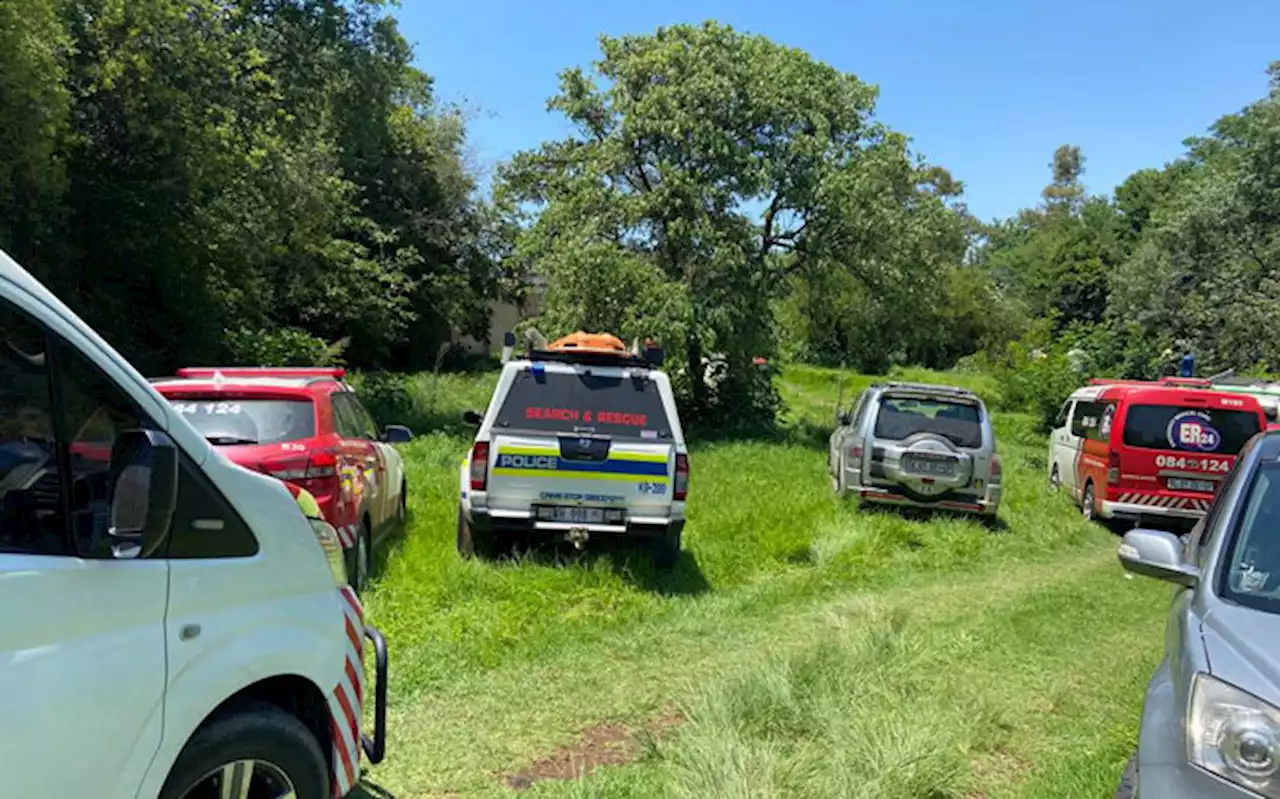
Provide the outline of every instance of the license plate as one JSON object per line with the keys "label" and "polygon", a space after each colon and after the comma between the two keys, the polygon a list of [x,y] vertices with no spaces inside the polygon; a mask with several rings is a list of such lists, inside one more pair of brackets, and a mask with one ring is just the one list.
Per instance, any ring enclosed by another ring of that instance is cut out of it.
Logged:
{"label": "license plate", "polygon": [[907,470],[912,472],[932,475],[951,476],[955,474],[956,466],[954,460],[929,459],[909,456],[904,459],[904,465]]}
{"label": "license plate", "polygon": [[561,522],[599,524],[604,521],[604,513],[602,509],[596,508],[568,507],[557,506],[552,508],[552,521]]}
{"label": "license plate", "polygon": [[1169,490],[1192,491],[1206,493],[1213,493],[1215,490],[1215,483],[1211,481],[1180,478],[1168,478],[1167,483]]}

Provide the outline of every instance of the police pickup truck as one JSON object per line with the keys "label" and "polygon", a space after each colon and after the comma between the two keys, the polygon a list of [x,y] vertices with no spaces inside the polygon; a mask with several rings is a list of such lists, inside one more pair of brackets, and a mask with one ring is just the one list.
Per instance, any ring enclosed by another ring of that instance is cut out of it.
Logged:
{"label": "police pickup truck", "polygon": [[465,557],[494,557],[529,539],[569,542],[581,549],[591,538],[640,537],[649,540],[657,567],[672,568],[679,557],[689,478],[689,459],[669,379],[659,368],[662,351],[648,348],[643,355],[629,353],[615,336],[577,333],[505,364],[486,413],[468,411],[463,418],[479,428],[473,446],[461,468],[457,536],[457,550]]}

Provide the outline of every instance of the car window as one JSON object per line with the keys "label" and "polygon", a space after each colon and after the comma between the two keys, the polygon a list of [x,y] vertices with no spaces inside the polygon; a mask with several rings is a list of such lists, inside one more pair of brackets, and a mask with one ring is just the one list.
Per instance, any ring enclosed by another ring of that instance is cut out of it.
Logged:
{"label": "car window", "polygon": [[67,552],[67,539],[63,504],[63,473],[59,466],[57,438],[45,338],[41,329],[8,305],[0,305],[0,434],[0,551],[33,554],[59,554]]}
{"label": "car window", "polygon": [[588,432],[619,437],[661,440],[671,440],[673,436],[657,383],[644,376],[606,377],[584,370],[577,373],[523,370],[517,373],[495,419],[495,426],[521,430],[559,432]]}
{"label": "car window", "polygon": [[1101,403],[1088,401],[1078,401],[1075,405],[1074,413],[1071,422],[1072,434],[1077,437],[1087,437],[1090,430],[1099,425],[1102,407]]}
{"label": "car window", "polygon": [[1140,404],[1130,406],[1125,420],[1123,438],[1125,445],[1156,450],[1204,452],[1225,455],[1235,455],[1261,428],[1258,416],[1252,412],[1214,408],[1202,408],[1173,405]]}
{"label": "car window", "polygon": [[978,407],[974,404],[935,398],[922,398],[902,396],[885,396],[881,400],[874,431],[875,437],[888,440],[901,440],[921,432],[932,433],[946,438],[958,447],[976,448],[982,445],[981,415]]}
{"label": "car window", "polygon": [[868,400],[868,395],[865,391],[858,399],[853,416],[852,426],[855,431],[859,430],[866,417],[868,409],[871,404]]}
{"label": "car window", "polygon": [[1226,506],[1222,499],[1232,488],[1242,467],[1238,460],[1222,481],[1218,484],[1213,501],[1208,513],[1196,524],[1188,538],[1186,547],[1188,557],[1203,567],[1204,546],[1212,535],[1214,530],[1225,511]]}
{"label": "car window", "polygon": [[1280,613],[1280,464],[1269,462],[1258,466],[1244,499],[1243,508],[1233,530],[1219,584],[1219,592],[1226,598],[1265,612]]}
{"label": "car window", "polygon": [[350,404],[348,394],[341,393],[330,394],[337,432],[344,438],[359,438],[363,437],[360,424],[355,412]]}
{"label": "car window", "polygon": [[214,445],[272,444],[307,439],[315,435],[315,410],[311,399],[229,398],[218,396],[183,395],[171,398],[172,406]]}
{"label": "car window", "polygon": [[361,431],[362,436],[375,441],[379,438],[378,427],[371,415],[359,400],[357,396],[353,394],[346,394],[358,426]]}
{"label": "car window", "polygon": [[54,347],[62,408],[63,429],[69,434],[70,525],[73,543],[79,555],[90,556],[106,552],[110,542],[107,535],[111,492],[110,473],[111,452],[117,438],[124,432],[140,428],[156,429],[154,422],[142,412],[128,396],[77,350],[60,341]]}
{"label": "car window", "polygon": [[1054,429],[1060,429],[1066,427],[1072,403],[1069,399],[1068,401],[1063,403],[1054,422]]}

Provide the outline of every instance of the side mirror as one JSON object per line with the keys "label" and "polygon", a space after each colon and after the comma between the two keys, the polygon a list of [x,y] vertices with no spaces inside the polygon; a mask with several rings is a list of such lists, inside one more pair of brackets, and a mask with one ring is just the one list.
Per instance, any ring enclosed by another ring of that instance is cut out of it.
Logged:
{"label": "side mirror", "polygon": [[474,410],[463,411],[462,418],[464,422],[477,428],[481,426],[483,422],[483,416]]}
{"label": "side mirror", "polygon": [[837,413],[837,421],[840,426],[848,426],[851,422],[850,415],[846,412]]}
{"label": "side mirror", "polygon": [[388,443],[396,444],[410,442],[413,437],[412,431],[407,427],[400,425],[387,425],[383,431],[383,440]]}
{"label": "side mirror", "polygon": [[1183,556],[1183,544],[1179,537],[1164,531],[1138,528],[1125,533],[1118,550],[1118,556],[1123,567],[1129,572],[1162,580],[1186,587],[1194,587],[1199,581],[1199,570],[1185,563]]}
{"label": "side mirror", "polygon": [[138,429],[124,432],[115,441],[112,449],[110,470],[112,478],[109,536],[111,556],[116,559],[136,559],[149,555],[157,549],[167,536],[177,503],[178,485],[178,450],[170,438],[162,432]]}

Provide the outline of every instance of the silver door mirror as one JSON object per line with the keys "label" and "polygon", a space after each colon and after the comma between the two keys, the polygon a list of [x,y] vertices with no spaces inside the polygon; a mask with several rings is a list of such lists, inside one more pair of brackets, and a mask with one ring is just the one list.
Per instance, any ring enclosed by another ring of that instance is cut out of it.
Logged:
{"label": "silver door mirror", "polygon": [[1186,587],[1194,587],[1199,581],[1199,570],[1186,563],[1183,557],[1184,548],[1182,540],[1174,534],[1158,530],[1138,528],[1125,534],[1118,550],[1118,556],[1123,567],[1129,572],[1162,580]]}

